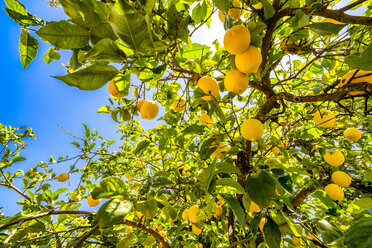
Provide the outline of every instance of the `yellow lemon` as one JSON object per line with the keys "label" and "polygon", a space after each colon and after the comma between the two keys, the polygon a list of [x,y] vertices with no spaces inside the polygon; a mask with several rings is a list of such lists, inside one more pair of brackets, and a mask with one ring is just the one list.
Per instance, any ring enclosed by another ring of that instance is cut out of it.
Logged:
{"label": "yellow lemon", "polygon": [[325,192],[328,194],[331,199],[339,201],[342,201],[344,197],[344,193],[343,191],[338,185],[334,184],[328,184],[325,188]]}
{"label": "yellow lemon", "polygon": [[179,112],[183,112],[185,110],[186,106],[186,99],[182,98],[174,102],[173,107],[175,111]]}
{"label": "yellow lemon", "polygon": [[165,231],[162,230],[158,233],[164,238],[168,237],[167,236],[167,235]]}
{"label": "yellow lemon", "polygon": [[251,203],[249,211],[250,213],[259,212],[260,208],[259,207],[255,202],[251,201]]}
{"label": "yellow lemon", "polygon": [[133,179],[132,178],[132,176],[127,173],[124,174],[126,175],[124,175],[127,180]]}
{"label": "yellow lemon", "polygon": [[243,73],[238,70],[232,70],[227,73],[224,80],[224,85],[227,91],[232,92],[238,95],[239,95],[245,92],[248,87],[249,83],[249,80],[248,75]]}
{"label": "yellow lemon", "polygon": [[57,176],[57,180],[60,182],[64,182],[68,180],[69,178],[69,174],[67,173],[62,173]]}
{"label": "yellow lemon", "polygon": [[214,215],[213,213],[214,217],[215,217],[217,218],[222,215],[223,211],[223,210],[222,206],[221,206],[216,203],[214,205]]}
{"label": "yellow lemon", "polygon": [[139,112],[144,102],[146,102],[146,100],[139,100],[136,106],[136,108]]}
{"label": "yellow lemon", "polygon": [[132,227],[131,226],[127,226],[125,229],[125,233],[128,234],[130,234],[132,230]]}
{"label": "yellow lemon", "polygon": [[113,80],[111,80],[108,85],[108,90],[111,96],[115,97],[116,98],[120,98],[124,96],[125,95],[120,94],[115,85]]}
{"label": "yellow lemon", "polygon": [[292,239],[293,244],[296,246],[302,246],[302,242],[301,238],[294,236]]}
{"label": "yellow lemon", "polygon": [[150,120],[156,117],[159,111],[159,108],[156,102],[152,101],[145,101],[142,105],[140,109],[141,116],[143,119],[147,119]]}
{"label": "yellow lemon", "polygon": [[258,72],[259,66],[261,65],[262,61],[262,57],[261,53],[257,47],[253,46],[249,46],[244,52],[236,55],[235,60],[235,64],[238,70],[243,73],[254,73]]}
{"label": "yellow lemon", "polygon": [[[239,0],[234,0],[232,4],[232,9],[231,7],[228,11],[228,16],[229,16],[236,21],[237,20],[240,18],[241,14],[241,10],[240,8],[241,4]],[[223,22],[225,21],[225,16],[222,11],[219,10],[218,16],[222,23]]]}
{"label": "yellow lemon", "polygon": [[89,207],[94,207],[98,205],[100,203],[101,199],[93,199],[91,195],[89,195],[87,200]]}
{"label": "yellow lemon", "polygon": [[213,126],[214,120],[211,118],[205,113],[203,113],[199,118],[199,123],[205,124],[208,128],[211,128]]}
{"label": "yellow lemon", "polygon": [[355,128],[351,127],[353,128],[347,128],[343,133],[344,137],[348,140],[353,142],[357,142],[362,136],[362,135],[359,129]]}
{"label": "yellow lemon", "polygon": [[203,245],[200,243],[199,242],[196,246],[196,248],[203,248]]}
{"label": "yellow lemon", "polygon": [[341,187],[348,187],[351,183],[351,179],[349,175],[344,172],[340,171],[337,171],[333,173],[332,176],[331,176],[334,183]]}
{"label": "yellow lemon", "polygon": [[345,160],[344,156],[340,150],[336,149],[333,153],[327,152],[329,151],[325,152],[325,153],[323,157],[326,162],[331,165],[336,167],[339,166],[343,164]]}
{"label": "yellow lemon", "polygon": [[219,87],[217,81],[213,78],[209,76],[205,76],[201,78],[198,81],[197,86],[208,96],[203,96],[202,99],[204,99],[206,101],[210,101],[217,97],[219,94]]}
{"label": "yellow lemon", "polygon": [[225,33],[224,40],[224,45],[226,50],[231,54],[238,54],[242,53],[249,47],[251,39],[250,33],[248,29],[241,25],[236,25],[238,26],[234,26]]}
{"label": "yellow lemon", "polygon": [[187,209],[183,211],[182,216],[182,220],[183,218],[186,222],[187,221],[189,220],[189,216],[188,209]]}
{"label": "yellow lemon", "polygon": [[142,216],[143,216],[141,212],[137,211],[135,212],[138,218],[142,218]]}
{"label": "yellow lemon", "polygon": [[322,110],[316,112],[314,115],[313,119],[316,125],[325,128],[331,128],[334,126],[335,122],[336,121],[335,116],[331,111],[322,109]]}
{"label": "yellow lemon", "polygon": [[143,165],[140,160],[136,160],[136,163],[135,163],[137,167],[142,167]]}
{"label": "yellow lemon", "polygon": [[211,155],[213,157],[217,158],[221,158],[223,154],[223,152],[228,152],[231,148],[231,147],[227,145],[220,141],[216,141],[212,143],[212,147],[217,147]]}
{"label": "yellow lemon", "polygon": [[[341,87],[349,83],[351,84],[358,83],[367,82],[371,84],[372,84],[372,71],[365,71],[359,70],[357,73],[357,70],[353,70],[349,72],[342,77],[338,86]],[[359,95],[364,94],[367,92],[361,91],[355,91],[347,93],[350,95]],[[351,82],[350,80],[351,78]]]}
{"label": "yellow lemon", "polygon": [[275,146],[275,148],[274,146],[271,150],[271,152],[276,153],[277,153],[281,150],[279,148]]}
{"label": "yellow lemon", "polygon": [[191,222],[196,223],[200,221],[199,216],[198,218],[197,214],[199,211],[199,206],[195,205],[194,205],[190,207],[188,211],[188,215]]}
{"label": "yellow lemon", "polygon": [[203,231],[201,229],[194,225],[192,225],[192,232],[193,232],[197,235],[198,235]]}
{"label": "yellow lemon", "polygon": [[262,137],[263,133],[263,126],[261,122],[257,119],[247,119],[241,126],[241,133],[243,137],[247,140],[254,141]]}

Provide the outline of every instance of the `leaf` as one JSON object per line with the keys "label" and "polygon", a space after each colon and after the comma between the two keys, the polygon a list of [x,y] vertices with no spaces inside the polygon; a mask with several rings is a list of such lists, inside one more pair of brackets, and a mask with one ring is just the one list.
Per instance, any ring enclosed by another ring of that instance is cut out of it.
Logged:
{"label": "leaf", "polygon": [[154,217],[158,212],[157,205],[157,203],[155,199],[151,199],[141,202],[137,202],[135,205],[136,209],[138,209],[146,218],[150,219]]}
{"label": "leaf", "polygon": [[270,19],[275,13],[275,9],[274,8],[268,0],[261,0],[259,1],[263,4],[264,12],[264,16],[266,20]]}
{"label": "leaf", "polygon": [[293,191],[293,182],[289,174],[282,169],[272,169],[271,171],[273,175],[278,181],[279,183],[287,192],[292,193]]}
{"label": "leaf", "polygon": [[21,62],[24,69],[26,69],[31,62],[36,57],[39,45],[37,40],[29,34],[27,30],[23,29],[22,29],[20,37],[19,48]]}
{"label": "leaf", "polygon": [[271,175],[264,171],[260,171],[259,173],[249,177],[248,178],[246,182],[246,189],[251,199],[262,208],[268,207],[270,204],[271,200],[275,193],[275,180]]}
{"label": "leaf", "polygon": [[239,194],[244,194],[245,192],[244,188],[237,182],[232,178],[221,178],[216,181],[216,187],[219,186],[226,186],[234,188],[235,192]]}
{"label": "leaf", "polygon": [[24,14],[8,8],[4,7],[3,7],[6,12],[10,18],[11,18],[17,23],[22,26],[30,26],[30,25],[34,26],[43,25],[43,20],[36,16],[28,12]]}
{"label": "leaf", "polygon": [[280,247],[281,237],[281,233],[279,228],[277,224],[270,218],[268,218],[268,219],[264,225],[263,230],[264,237],[267,244],[269,248],[278,248]]}
{"label": "leaf", "polygon": [[337,208],[337,204],[324,192],[326,191],[320,190],[316,190],[316,191],[312,193],[312,196],[318,199],[322,202],[328,207],[333,208]]}
{"label": "leaf", "polygon": [[8,8],[12,10],[21,14],[26,15],[27,13],[25,6],[17,0],[4,0]]}
{"label": "leaf", "polygon": [[61,56],[59,56],[61,55],[54,50],[56,49],[50,48],[44,55],[44,59],[46,63],[46,64],[50,64],[52,62],[56,60],[59,60]]}
{"label": "leaf", "polygon": [[206,17],[208,8],[206,2],[204,1],[201,3],[203,4],[199,3],[193,8],[192,13],[192,19],[196,20],[195,21],[195,24],[197,24],[199,23]]}
{"label": "leaf", "polygon": [[323,239],[324,243],[330,243],[342,236],[342,233],[338,228],[327,221],[325,220],[320,220],[318,223],[317,227],[316,227],[319,232],[320,232]]}
{"label": "leaf", "polygon": [[62,49],[66,49],[83,48],[88,44],[89,40],[89,32],[85,29],[78,26],[70,23],[64,20],[56,22],[56,21],[49,22],[44,26],[39,29],[36,33],[42,40],[51,44],[57,48]]}
{"label": "leaf", "polygon": [[125,58],[125,54],[124,53],[118,46],[114,41],[109,38],[106,38],[101,40],[96,44],[93,47],[84,57],[84,60],[99,60],[103,61],[120,62]]}
{"label": "leaf", "polygon": [[372,198],[368,197],[369,198],[364,198],[355,200],[348,206],[347,211],[348,213],[355,214],[359,214],[365,210],[370,209],[372,209]]}
{"label": "leaf", "polygon": [[345,25],[343,24],[339,24],[327,23],[317,22],[319,23],[314,23],[304,26],[309,28],[314,32],[324,36],[325,35],[335,35],[339,33]]}
{"label": "leaf", "polygon": [[90,29],[90,38],[93,44],[95,44],[101,40],[101,39],[108,38],[115,41],[116,40],[118,40],[118,38],[115,34],[109,22],[106,23],[97,23],[92,25]]}
{"label": "leaf", "polygon": [[213,2],[217,8],[221,10],[224,14],[227,14],[228,11],[231,6],[231,5],[233,1],[231,0],[213,0]]}
{"label": "leaf", "polygon": [[221,194],[221,195],[234,212],[239,222],[243,228],[245,227],[246,223],[245,218],[245,214],[243,209],[240,204],[232,195],[226,194]]}
{"label": "leaf", "polygon": [[240,175],[241,173],[240,169],[232,164],[224,162],[222,162],[217,164],[217,173],[223,173],[232,174],[236,174]]}
{"label": "leaf", "polygon": [[151,141],[145,140],[144,140],[139,143],[137,145],[136,149],[134,150],[134,154],[136,155],[140,154],[143,150],[149,146],[150,142]]}
{"label": "leaf", "polygon": [[189,15],[184,16],[185,12],[183,11],[178,11],[174,4],[168,10],[167,16],[168,26],[167,24],[168,28],[167,30],[168,34],[171,39],[178,38],[179,38],[183,41],[188,43],[189,36],[189,32],[188,27],[190,20],[191,19]]}
{"label": "leaf", "polygon": [[219,118],[219,122],[222,124],[225,124],[226,122],[226,118],[222,110],[217,101],[214,100],[210,101],[210,102],[212,110],[216,113]]}
{"label": "leaf", "polygon": [[134,50],[138,51],[142,43],[147,37],[149,33],[146,22],[145,17],[139,13],[132,7],[123,0],[118,0],[112,8],[110,16],[110,23],[113,30],[116,35],[125,43]]}
{"label": "leaf", "polygon": [[357,222],[352,225],[345,233],[344,238],[344,243],[346,247],[351,248],[367,248],[372,247],[372,217],[364,217]]}
{"label": "leaf", "polygon": [[[62,206],[59,210],[62,211],[66,210],[71,211],[75,211],[79,210],[79,209],[81,205],[80,203],[72,202],[73,203],[68,203]],[[71,216],[73,216],[75,215],[61,214],[57,216],[57,225],[61,223],[65,220]]]}
{"label": "leaf", "polygon": [[123,181],[119,178],[115,177],[107,177],[102,180],[102,181],[98,183],[91,193],[93,199],[98,199],[103,198],[108,199],[126,196],[127,194],[127,187]]}
{"label": "leaf", "polygon": [[124,203],[118,199],[113,199],[106,202],[99,208],[98,213],[98,222],[100,227],[109,227],[113,225],[117,224],[124,219],[124,218],[130,211],[132,207],[132,203],[128,202]]}
{"label": "leaf", "polygon": [[118,71],[115,67],[111,66],[107,66],[95,64],[78,71],[62,76],[55,76],[55,78],[60,80],[67,84],[67,85],[74,86],[82,90],[96,90],[100,88],[113,78],[114,78]]}
{"label": "leaf", "polygon": [[217,148],[216,146],[212,147],[213,142],[217,139],[214,138],[210,138],[206,140],[205,140],[202,144],[200,148],[200,155],[201,159],[208,159],[211,155]]}
{"label": "leaf", "polygon": [[199,181],[201,186],[204,191],[208,192],[210,185],[215,175],[215,168],[216,164],[215,159],[207,168],[203,169],[201,173],[197,176],[198,181]]}
{"label": "leaf", "polygon": [[121,95],[126,96],[129,94],[131,79],[131,72],[132,71],[128,70],[122,73],[118,73],[113,79],[114,84],[116,88]]}
{"label": "leaf", "polygon": [[191,134],[200,134],[204,132],[205,132],[206,128],[204,127],[207,127],[203,124],[201,124],[195,123],[197,124],[192,124],[184,129],[182,132],[182,134],[186,135]]}
{"label": "leaf", "polygon": [[349,65],[351,68],[363,70],[370,71],[372,70],[372,44],[370,44],[364,51],[352,54],[346,57],[345,58],[345,63]]}
{"label": "leaf", "polygon": [[116,248],[129,248],[132,240],[134,236],[134,232],[130,232],[132,233],[128,234],[117,243]]}

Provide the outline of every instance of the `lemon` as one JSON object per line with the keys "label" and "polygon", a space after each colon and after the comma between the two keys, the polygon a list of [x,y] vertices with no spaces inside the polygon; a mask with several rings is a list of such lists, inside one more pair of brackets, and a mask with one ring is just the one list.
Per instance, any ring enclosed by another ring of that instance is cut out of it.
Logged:
{"label": "lemon", "polygon": [[186,222],[187,221],[189,220],[189,216],[188,209],[187,209],[183,211],[182,216],[182,220],[183,218]]}
{"label": "lemon", "polygon": [[136,106],[136,107],[139,112],[144,102],[146,102],[146,100],[142,100],[138,101],[138,102]]}
{"label": "lemon", "polygon": [[353,128],[347,128],[344,132],[343,134],[346,139],[353,142],[357,142],[362,136],[362,135],[359,129],[355,128],[351,127]]}
{"label": "lemon", "polygon": [[271,152],[276,153],[277,153],[281,150],[279,148],[275,146],[275,148],[274,146],[271,150]]}
{"label": "lemon", "polygon": [[112,96],[116,98],[120,98],[124,96],[125,95],[120,94],[115,85],[113,80],[111,80],[108,85],[108,90],[111,96]]}
{"label": "lemon", "polygon": [[94,207],[98,205],[100,203],[101,199],[93,199],[91,195],[89,195],[87,199],[87,200],[89,207]]}
{"label": "lemon", "polygon": [[227,91],[232,92],[238,95],[240,95],[245,92],[248,87],[249,83],[249,80],[248,75],[243,73],[238,70],[234,69],[236,70],[229,71],[226,75],[224,81],[224,85]]}
{"label": "lemon", "polygon": [[127,173],[124,174],[126,175],[124,175],[127,180],[133,179],[132,178],[132,176]]}
{"label": "lemon", "polygon": [[183,112],[185,110],[186,106],[186,99],[184,98],[182,98],[174,102],[173,107],[175,111],[179,112]]}
{"label": "lemon", "polygon": [[196,248],[203,248],[203,245],[200,243],[199,242],[196,246]]}
{"label": "lemon", "polygon": [[336,149],[333,153],[327,152],[329,151],[325,152],[325,153],[323,157],[326,162],[331,165],[336,167],[339,166],[343,164],[345,160],[344,156],[340,150]]}
{"label": "lemon", "polygon": [[162,230],[158,233],[164,238],[168,237],[167,236],[167,235],[165,231]]}
{"label": "lemon", "polygon": [[334,126],[336,119],[335,121],[335,116],[331,111],[322,109],[322,110],[316,112],[314,115],[313,119],[316,125],[325,128],[331,128]]}
{"label": "lemon", "polygon": [[191,206],[188,210],[188,215],[191,222],[196,223],[200,221],[199,216],[198,218],[197,214],[199,210],[199,206],[195,205]]}
{"label": "lemon", "polygon": [[261,65],[262,61],[262,57],[261,53],[257,47],[253,46],[249,46],[244,52],[236,55],[235,60],[235,64],[238,70],[243,73],[254,73],[258,72],[259,66]]}
{"label": "lemon", "polygon": [[135,212],[138,218],[141,218],[143,216],[141,212],[137,211]]}
{"label": "lemon", "polygon": [[296,246],[302,246],[302,242],[300,238],[295,236],[292,238],[293,245],[294,244]]}
{"label": "lemon", "polygon": [[[365,71],[359,70],[357,73],[356,70],[353,70],[349,72],[342,77],[338,86],[341,87],[347,84],[348,83],[352,84],[357,83],[367,82],[371,84],[372,84],[372,71]],[[350,95],[359,95],[364,94],[367,92],[361,91],[355,91],[347,93]],[[349,82],[351,78],[352,77],[354,78]]]}
{"label": "lemon", "polygon": [[64,182],[68,180],[69,178],[69,174],[67,173],[62,173],[57,176],[57,180],[60,182]]}
{"label": "lemon", "polygon": [[[234,0],[232,4],[232,9],[231,7],[228,11],[228,16],[229,16],[236,21],[237,20],[240,18],[241,14],[241,10],[240,8],[241,4],[239,0]],[[225,21],[225,16],[222,11],[219,10],[218,16],[222,23],[223,22]]]}
{"label": "lemon", "polygon": [[199,118],[199,123],[205,124],[208,128],[211,128],[213,126],[214,120],[211,118],[205,113],[203,113]]}
{"label": "lemon", "polygon": [[152,101],[145,101],[142,105],[140,109],[141,116],[143,119],[147,119],[150,120],[156,117],[159,111],[159,108],[156,102]]}
{"label": "lemon", "polygon": [[332,176],[331,176],[334,183],[341,187],[348,187],[351,183],[351,179],[349,175],[344,172],[340,171],[337,171],[333,173]]}
{"label": "lemon", "polygon": [[217,158],[221,158],[223,154],[222,152],[228,152],[231,148],[231,147],[227,145],[220,141],[216,141],[212,143],[212,147],[217,147],[211,155],[212,157]]}
{"label": "lemon", "polygon": [[197,86],[202,89],[202,91],[208,96],[203,96],[202,99],[204,99],[206,101],[210,101],[217,97],[219,94],[219,87],[217,81],[213,78],[209,76],[204,76],[198,80]]}
{"label": "lemon", "polygon": [[125,233],[128,234],[130,234],[132,230],[132,227],[131,226],[127,226],[125,229]]}
{"label": "lemon", "polygon": [[137,168],[138,167],[142,167],[143,165],[140,160],[136,160],[135,164]]}
{"label": "lemon", "polygon": [[338,185],[334,184],[328,184],[325,188],[325,192],[328,194],[331,199],[339,201],[342,201],[344,197],[344,193],[340,187]]}
{"label": "lemon", "polygon": [[223,210],[222,206],[221,206],[216,203],[214,205],[214,215],[213,213],[214,217],[215,217],[217,218],[222,215],[223,211]]}
{"label": "lemon", "polygon": [[251,201],[250,207],[249,211],[250,213],[259,212],[260,208],[259,207],[255,202]]}
{"label": "lemon", "polygon": [[241,126],[241,133],[243,137],[247,140],[254,141],[262,137],[263,133],[263,126],[261,122],[257,119],[247,119]]}
{"label": "lemon", "polygon": [[192,232],[193,232],[197,235],[198,235],[203,231],[197,227],[198,226],[192,225]]}
{"label": "lemon", "polygon": [[248,29],[241,25],[236,25],[238,26],[234,26],[225,33],[224,40],[224,45],[226,50],[231,54],[238,54],[242,53],[249,47],[251,39],[250,33]]}

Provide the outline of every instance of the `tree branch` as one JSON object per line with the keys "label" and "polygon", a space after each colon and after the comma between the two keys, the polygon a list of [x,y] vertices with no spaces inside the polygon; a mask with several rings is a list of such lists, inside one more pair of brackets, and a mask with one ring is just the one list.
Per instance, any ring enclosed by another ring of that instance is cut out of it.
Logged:
{"label": "tree branch", "polygon": [[71,247],[72,248],[79,248],[83,245],[84,241],[88,238],[97,230],[98,230],[99,226],[97,223],[92,229],[85,233],[74,243],[73,244]]}
{"label": "tree branch", "polygon": [[7,243],[8,243],[15,234],[16,232],[22,224],[23,222],[24,221],[20,221],[15,229],[13,229],[9,235],[4,241],[2,244],[2,248],[3,247],[5,248]]}
{"label": "tree branch", "polygon": [[319,180],[317,184],[308,186],[309,187],[304,188],[297,193],[291,200],[291,202],[294,208],[296,208],[301,205],[304,200],[312,193],[318,189],[324,186],[329,180],[328,176],[327,178],[323,178]]}
{"label": "tree branch", "polygon": [[342,8],[338,9],[338,11],[344,12],[351,9],[356,6],[364,2],[366,2],[366,0],[359,0],[354,2],[350,4],[349,4]]}
{"label": "tree branch", "polygon": [[162,244],[164,248],[171,248],[170,244],[162,237],[159,233],[152,229],[147,227],[146,226],[139,223],[128,220],[124,220],[120,223],[129,226],[131,226],[142,230],[150,234],[151,235]]}
{"label": "tree branch", "polygon": [[10,184],[0,183],[0,186],[3,186],[14,190],[15,191],[19,194],[26,199],[31,202],[31,199],[16,187],[14,185]]}

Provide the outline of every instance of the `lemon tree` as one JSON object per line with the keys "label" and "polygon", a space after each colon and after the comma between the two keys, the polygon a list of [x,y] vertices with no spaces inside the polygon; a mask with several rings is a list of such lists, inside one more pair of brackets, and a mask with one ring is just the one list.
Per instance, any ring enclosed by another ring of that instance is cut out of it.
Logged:
{"label": "lemon tree", "polygon": [[[370,247],[372,216],[372,68],[371,1],[199,0],[166,1],[82,0],[54,0],[49,3],[66,15],[64,19],[48,20],[29,12],[29,1],[4,0],[4,12],[20,26],[19,54],[22,67],[27,68],[37,56],[43,56],[46,64],[60,62],[66,67],[66,75],[53,75],[56,81],[88,92],[93,97],[103,86],[109,99],[98,110],[97,118],[106,118],[116,123],[121,139],[115,141],[104,139],[94,128],[83,125],[85,134],[80,137],[73,136],[72,144],[79,154],[47,159],[22,171],[28,140],[36,137],[31,128],[0,125],[0,190],[11,190],[17,198],[11,199],[18,208],[16,215],[0,212],[0,242],[3,247],[294,247]],[[49,48],[45,54],[40,54],[39,43],[45,43]],[[215,41],[211,44],[200,38],[206,36]],[[55,171],[57,167],[64,172],[58,175]]]}

